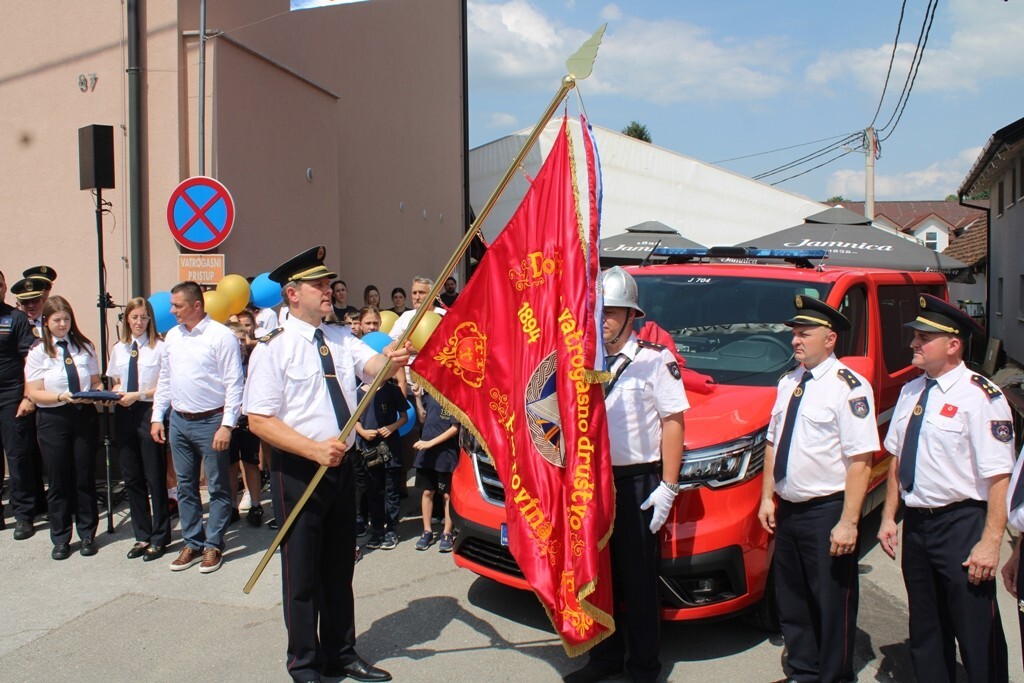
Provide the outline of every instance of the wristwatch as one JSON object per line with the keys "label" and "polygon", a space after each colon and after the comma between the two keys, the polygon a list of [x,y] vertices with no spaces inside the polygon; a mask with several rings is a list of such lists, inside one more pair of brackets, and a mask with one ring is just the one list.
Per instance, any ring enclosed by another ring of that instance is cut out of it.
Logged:
{"label": "wristwatch", "polygon": [[681,486],[677,483],[670,483],[662,480],[662,484],[675,494],[677,494]]}

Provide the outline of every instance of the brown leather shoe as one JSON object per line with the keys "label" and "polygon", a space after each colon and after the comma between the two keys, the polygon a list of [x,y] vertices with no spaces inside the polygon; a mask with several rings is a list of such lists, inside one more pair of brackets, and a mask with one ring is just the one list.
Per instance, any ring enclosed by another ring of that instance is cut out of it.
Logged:
{"label": "brown leather shoe", "polygon": [[170,568],[173,571],[181,571],[189,568],[203,560],[203,555],[201,551],[195,550],[186,545],[180,552],[177,558],[171,563]]}
{"label": "brown leather shoe", "polygon": [[206,548],[202,554],[202,561],[200,567],[200,572],[206,574],[217,571],[221,567],[223,559],[221,551],[215,548]]}

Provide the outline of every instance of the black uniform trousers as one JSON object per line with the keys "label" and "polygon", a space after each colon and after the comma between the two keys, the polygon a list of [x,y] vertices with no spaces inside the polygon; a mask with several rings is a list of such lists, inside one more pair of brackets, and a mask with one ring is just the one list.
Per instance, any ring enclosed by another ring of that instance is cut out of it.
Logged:
{"label": "black uniform trousers", "polygon": [[1003,683],[1008,680],[1008,653],[995,596],[996,581],[986,581],[977,586],[969,584],[967,569],[962,565],[982,535],[986,516],[986,505],[979,501],[968,501],[933,510],[907,508],[904,518],[902,567],[908,596],[911,657],[918,680],[939,683],[956,681],[956,642],[960,648],[961,659],[971,683],[986,681]]}
{"label": "black uniform trousers", "polygon": [[801,503],[780,500],[777,507],[774,555],[773,559],[779,619],[787,650],[787,659],[791,672],[790,678],[797,681],[832,683],[854,681],[853,656],[859,596],[858,553],[832,557],[830,553],[830,534],[842,515],[843,497],[841,493]]}
{"label": "black uniform trousers", "polygon": [[52,408],[38,408],[37,426],[39,443],[49,484],[47,495],[51,541],[55,544],[70,542],[73,515],[79,539],[94,539],[98,522],[98,510],[96,488],[96,456],[98,440],[97,413],[93,405],[65,405]]}
{"label": "black uniform trousers", "polygon": [[649,527],[653,514],[653,507],[644,512],[639,508],[660,482],[660,473],[656,464],[650,467],[640,466],[613,468],[616,492],[614,529],[610,541],[613,592],[615,607],[615,632],[590,651],[590,660],[595,666],[614,671],[622,668],[628,643],[628,658],[626,666],[634,681],[655,681],[660,673],[660,601],[658,587],[659,536],[651,532]]}
{"label": "black uniform trousers", "polygon": [[1024,662],[1024,560],[1019,562],[1018,567],[1016,589],[1017,587],[1017,612],[1022,649],[1022,662]]}
{"label": "black uniform trousers", "polygon": [[[37,514],[45,510],[45,499],[41,489],[42,477],[39,466],[38,447],[36,440],[36,417],[34,413],[20,418],[16,417],[20,400],[0,406],[0,452],[5,453],[9,468],[10,482],[9,500],[16,520],[32,521]],[[0,480],[3,475],[2,457],[0,459]],[[0,503],[0,513],[4,509]]]}
{"label": "black uniform trousers", "polygon": [[158,545],[167,545],[170,541],[170,523],[166,482],[167,455],[164,446],[153,441],[150,431],[151,427],[152,402],[138,401],[127,407],[115,406],[115,431],[120,465],[129,502],[130,514],[136,541]]}
{"label": "black uniform trousers", "polygon": [[[355,649],[354,600],[352,586],[356,543],[354,470],[351,458],[345,458],[338,467],[329,468],[285,537],[281,547],[283,608],[288,637],[286,667],[293,679],[300,681],[318,678],[325,666],[336,667],[351,664],[358,659]],[[319,466],[307,459],[272,448],[270,462],[272,495],[275,512],[282,525],[305,490]]]}

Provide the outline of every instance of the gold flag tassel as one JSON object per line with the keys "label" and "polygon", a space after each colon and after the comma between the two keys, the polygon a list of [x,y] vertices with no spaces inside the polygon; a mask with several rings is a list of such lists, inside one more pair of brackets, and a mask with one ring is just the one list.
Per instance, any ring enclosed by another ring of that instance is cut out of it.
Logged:
{"label": "gold flag tassel", "polygon": [[[523,147],[510,166],[487,202],[434,282],[425,302],[434,301],[439,294],[445,280],[468,250],[483,223],[529,152],[559,105],[576,85],[576,81],[585,79],[592,73],[593,63],[607,24],[603,24],[567,61],[568,74],[564,76],[558,91],[539,120]],[[243,589],[244,593],[249,594],[326,472],[328,466],[320,465],[303,494],[284,521]],[[368,388],[364,397],[359,403],[344,426],[338,439],[344,441],[353,430],[358,420],[370,405],[377,390],[393,372],[393,362],[389,359]],[[432,309],[430,305],[420,305],[397,345],[401,347],[408,341],[427,311]]]}

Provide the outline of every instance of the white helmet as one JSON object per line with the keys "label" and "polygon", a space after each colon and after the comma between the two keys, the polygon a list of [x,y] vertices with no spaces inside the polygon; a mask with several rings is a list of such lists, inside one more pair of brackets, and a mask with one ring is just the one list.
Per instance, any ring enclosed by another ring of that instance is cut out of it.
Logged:
{"label": "white helmet", "polygon": [[604,307],[615,307],[630,308],[636,311],[636,317],[644,317],[644,313],[638,304],[638,288],[633,277],[619,266],[615,266],[602,273],[602,283],[604,295]]}

